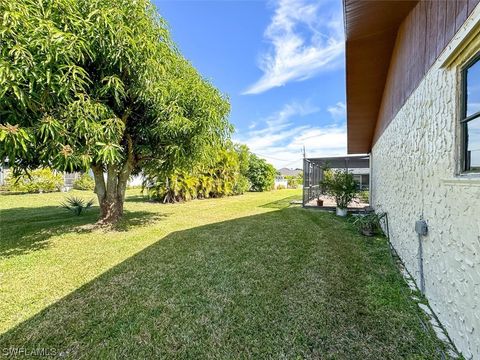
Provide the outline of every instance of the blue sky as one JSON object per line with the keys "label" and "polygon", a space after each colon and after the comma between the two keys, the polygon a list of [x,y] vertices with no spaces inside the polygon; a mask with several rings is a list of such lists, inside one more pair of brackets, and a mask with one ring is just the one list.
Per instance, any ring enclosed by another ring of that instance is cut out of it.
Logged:
{"label": "blue sky", "polygon": [[346,154],[345,89],[343,30],[341,0],[208,1],[194,0],[154,0],[159,12],[168,22],[173,38],[186,58],[207,78],[231,99],[230,119],[236,129],[233,139],[248,145],[253,152],[266,159],[277,167],[301,167],[302,147],[306,148],[307,156]]}

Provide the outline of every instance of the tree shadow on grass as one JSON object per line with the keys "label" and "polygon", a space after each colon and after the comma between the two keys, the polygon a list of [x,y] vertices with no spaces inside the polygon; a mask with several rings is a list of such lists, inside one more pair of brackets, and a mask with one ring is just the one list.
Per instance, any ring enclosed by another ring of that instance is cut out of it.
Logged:
{"label": "tree shadow on grass", "polygon": [[[32,193],[30,193],[26,192],[8,191],[0,191],[0,195],[3,196],[16,196],[21,195],[27,197],[32,195]],[[34,194],[40,194],[38,193],[33,193]]]}
{"label": "tree shadow on grass", "polygon": [[125,202],[145,203],[160,204],[162,203],[155,201],[154,201],[150,199],[149,198],[147,195],[140,194],[134,195],[130,195],[130,194],[125,198]]}
{"label": "tree shadow on grass", "polygon": [[[93,207],[78,217],[62,208],[58,206],[43,206],[45,207],[27,208],[15,208],[0,210],[0,257],[11,257],[46,248],[49,245],[49,241],[52,237],[73,232],[80,233],[90,232],[96,229],[95,223],[99,216],[99,207]],[[125,211],[124,217],[120,222],[112,231],[127,231],[133,227],[144,226],[156,221],[166,215],[151,212],[141,211]]]}
{"label": "tree shadow on grass", "polygon": [[[172,233],[111,269],[39,313],[0,336],[0,349],[49,349],[66,358],[302,358],[362,358],[369,359],[418,357],[433,358],[436,340],[425,334],[415,316],[418,307],[409,301],[408,288],[390,261],[386,242],[369,245],[359,236],[348,231],[350,225],[328,214],[310,212],[299,208],[284,208],[277,211],[207,225]],[[379,251],[371,251],[375,244]]]}
{"label": "tree shadow on grass", "polygon": [[261,205],[260,207],[264,208],[268,208],[281,209],[286,208],[292,205],[292,201],[296,201],[301,200],[301,196],[299,195],[294,195],[285,198]]}
{"label": "tree shadow on grass", "polygon": [[128,211],[124,211],[123,218],[114,226],[113,230],[118,231],[128,231],[135,227],[147,226],[156,222],[168,216],[167,214],[147,212],[148,211],[133,211],[135,212]]}

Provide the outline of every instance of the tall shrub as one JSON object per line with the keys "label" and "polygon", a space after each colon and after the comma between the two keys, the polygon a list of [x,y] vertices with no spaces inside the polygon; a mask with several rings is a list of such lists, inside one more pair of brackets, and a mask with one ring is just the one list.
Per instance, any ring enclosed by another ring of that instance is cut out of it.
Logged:
{"label": "tall shrub", "polygon": [[254,154],[251,154],[249,161],[249,167],[247,173],[247,177],[250,182],[252,191],[263,191],[272,190],[274,186],[275,177],[276,173],[276,169],[270,164],[265,161]]}
{"label": "tall shrub", "polygon": [[231,144],[228,143],[222,146],[213,147],[209,148],[204,157],[189,169],[179,168],[169,172],[158,171],[154,169],[145,173],[146,185],[150,197],[165,202],[171,202],[186,201],[197,198],[213,198],[241,194],[248,189],[248,181],[241,173],[241,162],[239,154]]}

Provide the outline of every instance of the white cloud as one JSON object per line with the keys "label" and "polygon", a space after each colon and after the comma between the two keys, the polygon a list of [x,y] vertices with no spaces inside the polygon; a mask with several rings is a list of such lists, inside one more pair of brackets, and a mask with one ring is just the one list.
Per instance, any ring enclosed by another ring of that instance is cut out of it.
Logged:
{"label": "white cloud", "polygon": [[338,60],[344,49],[343,32],[341,12],[330,15],[321,9],[322,2],[309,0],[277,0],[276,10],[264,35],[265,39],[271,44],[271,50],[261,56],[259,66],[263,73],[262,77],[247,89],[243,94],[259,94],[272,88],[282,86],[291,81],[299,81],[307,79],[313,76],[323,69],[330,67]]}
{"label": "white cloud", "polygon": [[242,133],[236,134],[235,141],[245,143],[250,149],[254,153],[266,159],[277,168],[286,167],[302,167],[302,159],[303,145],[306,148],[307,156],[312,157],[335,155],[341,155],[346,153],[346,140],[347,136],[345,123],[337,123],[333,125],[325,126],[295,125],[294,118],[304,116],[318,112],[319,109],[308,104],[291,103],[286,105],[279,111],[274,114],[263,121],[264,126]]}
{"label": "white cloud", "polygon": [[346,105],[342,102],[338,102],[333,106],[331,106],[327,108],[327,110],[331,115],[333,119],[337,121],[340,120],[344,120],[346,115]]}

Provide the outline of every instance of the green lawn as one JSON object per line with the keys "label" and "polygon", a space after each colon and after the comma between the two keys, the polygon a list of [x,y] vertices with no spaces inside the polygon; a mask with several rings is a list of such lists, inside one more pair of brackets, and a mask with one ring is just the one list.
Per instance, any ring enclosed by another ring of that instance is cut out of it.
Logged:
{"label": "green lawn", "polygon": [[[98,212],[95,208],[85,216],[75,217],[57,206],[66,194],[0,195],[1,223],[0,258],[0,349],[21,347],[28,349],[44,348],[66,357],[77,358],[220,358],[321,358],[350,359],[439,358],[441,346],[428,328],[424,330],[419,309],[409,298],[410,291],[393,265],[385,238],[363,238],[356,234],[349,223],[330,214],[288,205],[292,199],[300,197],[300,191],[286,190],[171,205],[144,202],[136,190],[130,190],[126,204],[126,218],[118,231],[91,229]],[[79,196],[90,198],[92,194],[76,192]]]}

